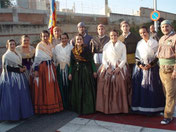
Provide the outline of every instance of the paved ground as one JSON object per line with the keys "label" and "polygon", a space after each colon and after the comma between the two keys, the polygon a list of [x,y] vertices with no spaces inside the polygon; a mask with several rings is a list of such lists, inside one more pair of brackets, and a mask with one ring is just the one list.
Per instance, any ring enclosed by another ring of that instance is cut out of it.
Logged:
{"label": "paved ground", "polygon": [[1,122],[0,125],[0,132],[56,132],[57,129],[63,126],[71,120],[78,116],[76,113],[68,111],[64,111],[62,112],[49,115],[38,115],[34,116],[29,119],[21,121],[15,122]]}
{"label": "paved ground", "polygon": [[109,122],[100,121],[92,119],[89,119],[79,118],[77,114],[73,112],[68,111],[64,111],[62,112],[49,115],[36,115],[26,120],[15,122],[0,122],[0,132],[59,132],[57,131],[66,132],[174,132],[174,131],[158,129],[153,129],[144,127],[128,125],[121,124]]}
{"label": "paved ground", "polygon": [[59,129],[58,130],[58,131],[65,132],[176,132],[174,131],[158,129],[154,129],[148,128],[137,126],[127,125],[115,123],[100,121],[90,119],[76,118],[75,118],[64,126]]}
{"label": "paved ground", "polygon": [[[68,111],[64,111],[62,112],[49,115],[36,115],[28,119],[16,122],[12,122],[6,121],[4,122],[0,121],[0,132],[54,132],[58,131],[65,132],[176,132],[174,131],[165,130],[159,129],[154,129],[137,126],[126,125],[115,123],[99,121],[91,119],[86,119],[78,118],[78,114]],[[1,59],[0,61],[0,67],[1,65]],[[175,118],[176,116],[176,111],[175,113]]]}

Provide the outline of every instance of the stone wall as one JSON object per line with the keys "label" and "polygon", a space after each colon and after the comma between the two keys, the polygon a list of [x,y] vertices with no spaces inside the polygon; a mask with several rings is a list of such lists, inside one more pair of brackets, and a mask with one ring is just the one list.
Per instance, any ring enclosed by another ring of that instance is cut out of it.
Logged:
{"label": "stone wall", "polygon": [[[49,10],[35,10],[16,8],[11,8],[7,9],[0,9],[0,45],[1,47],[5,46],[7,39],[11,39],[11,38],[15,39],[19,44],[20,40],[20,36],[24,34],[28,34],[29,35],[31,39],[31,43],[37,43],[39,40],[39,34],[42,30],[47,29],[49,18]],[[151,22],[150,17],[150,13],[154,10],[147,8],[140,8],[140,16],[126,15],[111,13],[110,12],[109,16],[101,15],[84,14],[76,13],[71,13],[57,12],[57,25],[61,26],[62,31],[65,32],[69,33],[70,38],[72,38],[77,31],[77,27],[76,26],[78,22],[82,21],[86,23],[86,26],[88,31],[90,35],[95,35],[96,33],[96,27],[100,22],[106,25],[107,31],[108,33],[112,28],[119,29],[119,25],[121,21],[126,20],[133,26],[134,25],[140,25],[147,22]],[[161,17],[172,20],[175,19],[176,21],[176,15],[171,13],[161,12]]]}
{"label": "stone wall", "polygon": [[[39,35],[42,30],[46,30],[48,25],[49,17],[49,11],[47,10],[30,10],[14,8],[9,8],[11,9],[0,9],[0,45],[1,47],[5,46],[7,39],[15,39],[19,44],[20,42],[20,36],[24,34],[28,34],[29,35],[31,39],[31,43],[35,43],[39,41]],[[106,25],[108,25],[108,17],[104,15],[93,15],[87,14],[71,13],[57,12],[57,25],[61,26],[63,32],[65,32],[69,33],[71,39],[77,31],[77,27],[76,26],[78,22],[82,21],[86,23],[87,30],[88,30],[91,35],[97,34],[96,33],[96,28],[97,24],[102,23]]]}
{"label": "stone wall", "polygon": [[24,34],[28,34],[30,36],[32,43],[33,43],[38,40],[39,40],[39,34],[42,30],[47,28],[47,26],[45,25],[35,25],[27,24],[29,25],[25,24],[27,25],[21,24],[0,24],[0,45],[1,47],[5,46],[6,41],[9,39],[15,39],[18,44],[20,41],[20,37]]}
{"label": "stone wall", "polygon": [[[176,20],[176,14],[166,12],[157,10],[160,12],[160,17],[165,18],[163,19]],[[140,16],[142,17],[146,17],[150,18],[150,15],[153,10],[154,9],[146,8],[141,7],[140,10]]]}
{"label": "stone wall", "polygon": [[[42,25],[22,24],[0,24],[0,47],[4,47],[7,40],[10,39],[15,39],[15,40],[19,45],[20,41],[20,37],[24,34],[28,34],[30,37],[31,42],[32,44],[36,44],[40,39],[39,35],[42,30],[46,30],[48,25],[44,24]],[[58,24],[58,26],[60,26],[62,30],[62,32],[67,32],[70,38],[71,39],[77,32],[77,28],[76,24]],[[96,35],[96,30],[97,24],[88,24],[87,23],[86,28],[90,35]],[[107,34],[111,29],[115,28],[118,29],[118,25],[106,25]]]}
{"label": "stone wall", "polygon": [[[11,23],[11,22],[20,24],[48,24],[49,18],[49,11],[47,10],[35,10],[15,8],[11,8],[7,9],[0,9],[0,24],[2,24],[4,22]],[[88,14],[72,13],[57,12],[57,19],[58,23],[67,23],[65,24],[72,23],[77,23],[81,21],[88,22],[86,23],[93,24],[100,23],[107,24],[108,22],[108,17],[104,15],[92,15]]]}
{"label": "stone wall", "polygon": [[109,19],[109,23],[115,24],[119,24],[120,22],[124,20],[128,21],[131,25],[140,25],[144,23],[151,22],[151,19],[148,17],[135,16],[131,15],[127,15],[119,14],[111,13]]}

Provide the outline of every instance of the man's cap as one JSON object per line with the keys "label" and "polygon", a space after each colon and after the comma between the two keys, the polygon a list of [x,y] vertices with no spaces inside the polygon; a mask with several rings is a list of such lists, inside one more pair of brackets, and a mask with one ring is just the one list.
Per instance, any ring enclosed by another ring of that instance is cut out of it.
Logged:
{"label": "man's cap", "polygon": [[85,27],[85,26],[84,22],[79,22],[77,25],[77,27]]}
{"label": "man's cap", "polygon": [[161,26],[165,24],[169,24],[171,27],[171,21],[167,20],[163,20],[161,23]]}

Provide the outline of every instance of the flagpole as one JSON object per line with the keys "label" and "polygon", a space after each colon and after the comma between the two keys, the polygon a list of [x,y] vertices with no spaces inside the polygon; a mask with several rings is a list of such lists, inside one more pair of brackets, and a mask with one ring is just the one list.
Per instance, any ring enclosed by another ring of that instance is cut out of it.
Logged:
{"label": "flagpole", "polygon": [[50,17],[49,21],[48,28],[50,31],[50,43],[52,43],[53,31],[53,29],[56,25],[57,19],[56,6],[55,0],[50,0]]}
{"label": "flagpole", "polygon": [[[154,11],[158,10],[157,9],[157,0],[153,0]],[[155,31],[158,32],[158,21],[154,21],[154,23]]]}

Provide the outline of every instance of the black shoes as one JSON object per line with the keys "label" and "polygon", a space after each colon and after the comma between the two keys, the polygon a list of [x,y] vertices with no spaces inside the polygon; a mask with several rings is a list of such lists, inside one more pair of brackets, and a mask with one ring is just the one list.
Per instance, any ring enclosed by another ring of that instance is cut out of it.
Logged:
{"label": "black shoes", "polygon": [[162,125],[166,125],[170,123],[173,119],[174,118],[164,118],[161,122]]}

